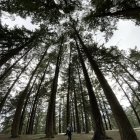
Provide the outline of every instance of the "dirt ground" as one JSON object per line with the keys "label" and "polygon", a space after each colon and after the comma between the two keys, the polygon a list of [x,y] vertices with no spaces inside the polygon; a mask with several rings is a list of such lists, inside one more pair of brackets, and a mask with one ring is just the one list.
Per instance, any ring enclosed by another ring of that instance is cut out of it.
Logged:
{"label": "dirt ground", "polygon": [[[39,134],[41,135],[37,134],[39,135],[21,135],[20,137],[16,138],[10,138],[10,136],[2,134],[0,134],[0,140],[52,140],[50,139],[45,138],[45,135]],[[93,135],[92,131],[90,134],[82,134],[84,133],[80,134],[73,134],[72,136],[72,140],[91,140],[91,139]],[[106,131],[108,136],[113,138],[113,140],[121,140],[120,137],[118,130],[113,130],[109,131]],[[63,134],[58,134],[60,135],[56,135],[54,139],[53,137],[53,140],[67,140],[67,136],[66,136]],[[139,137],[139,140],[140,140],[140,133],[140,129],[136,130],[135,129],[138,139]]]}

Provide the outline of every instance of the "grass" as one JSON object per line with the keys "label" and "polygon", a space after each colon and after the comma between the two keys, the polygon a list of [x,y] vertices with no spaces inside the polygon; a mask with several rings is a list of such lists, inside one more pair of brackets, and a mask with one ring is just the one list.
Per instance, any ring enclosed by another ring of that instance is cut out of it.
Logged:
{"label": "grass", "polygon": [[[8,135],[1,134],[0,136],[0,140],[52,140],[52,139],[50,139],[44,137],[46,136],[42,134],[32,135],[22,135],[16,138],[12,138]],[[81,133],[83,134],[75,134],[75,132],[72,136],[72,140],[91,140],[92,136],[93,138],[93,134],[92,132],[88,134]],[[121,140],[120,138],[119,131],[117,130],[110,130],[112,131],[108,130],[110,131],[106,131],[108,136],[113,138],[113,140]],[[56,135],[55,138],[53,138],[53,140],[63,140],[67,140],[67,136],[66,136],[63,134],[58,134],[60,135]],[[135,131],[136,131],[137,136],[139,139],[140,140],[140,129],[136,129]]]}

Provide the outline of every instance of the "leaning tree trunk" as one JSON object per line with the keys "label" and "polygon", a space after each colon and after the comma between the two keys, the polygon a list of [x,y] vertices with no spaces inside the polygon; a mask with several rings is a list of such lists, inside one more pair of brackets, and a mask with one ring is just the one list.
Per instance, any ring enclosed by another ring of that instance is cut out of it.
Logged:
{"label": "leaning tree trunk", "polygon": [[108,130],[108,126],[106,120],[105,114],[102,106],[100,97],[99,96],[97,92],[96,97],[97,97],[99,106],[102,113],[103,118],[106,130]]}
{"label": "leaning tree trunk", "polygon": [[45,129],[46,137],[49,138],[53,138],[54,136],[54,127],[52,126],[54,126],[53,122],[54,124],[54,120],[53,116],[54,118],[55,103],[57,88],[58,81],[59,71],[61,60],[62,49],[62,45],[60,45],[60,49],[58,54],[56,66],[55,73],[51,89],[51,93],[49,102],[47,114],[46,119],[46,131]]}
{"label": "leaning tree trunk", "polygon": [[0,114],[1,112],[3,107],[9,94],[11,93],[11,91],[13,88],[15,84],[19,79],[20,77],[27,67],[32,60],[32,58],[22,70],[15,80],[12,84],[10,88],[8,90],[6,94],[2,100],[0,104]]}
{"label": "leaning tree trunk", "polygon": [[112,129],[112,127],[111,122],[109,116],[108,109],[106,108],[106,104],[104,103],[106,103],[102,94],[100,92],[100,98],[101,96],[103,106],[105,110],[108,122],[108,124],[111,131]]}
{"label": "leaning tree trunk", "polygon": [[138,64],[136,64],[136,62],[124,56],[123,57],[127,60],[131,63],[131,64],[135,66],[137,70],[140,70],[140,68]]}
{"label": "leaning tree trunk", "polygon": [[28,90],[31,82],[37,70],[45,56],[47,52],[47,49],[49,48],[47,48],[40,60],[35,69],[32,73],[32,74],[29,80],[27,85],[24,90],[21,94],[18,101],[16,110],[14,116],[13,122],[12,123],[11,134],[13,138],[18,136],[19,129],[20,121],[22,110],[24,103],[24,101],[27,96]]}
{"label": "leaning tree trunk", "polygon": [[128,68],[124,68],[126,67],[119,62],[117,62],[125,71],[125,72],[129,74],[129,75],[138,85],[140,88],[140,82],[126,69]]}
{"label": "leaning tree trunk", "polygon": [[138,114],[134,106],[129,97],[123,88],[118,79],[114,76],[113,76],[118,84],[119,84],[120,87],[124,93],[130,104],[133,110],[139,124],[140,126],[140,119]]}
{"label": "leaning tree trunk", "polygon": [[19,52],[21,52],[24,48],[25,50],[25,48],[30,50],[31,49],[36,45],[30,46],[33,42],[38,40],[39,36],[41,35],[41,31],[38,31],[34,33],[28,41],[20,46],[9,51],[0,59],[0,69],[3,64],[4,64],[10,59],[14,56],[19,54]]}
{"label": "leaning tree trunk", "polygon": [[92,115],[94,122],[95,126],[95,130],[93,140],[105,140],[105,131],[103,125],[102,119],[98,106],[94,91],[93,90],[92,85],[90,81],[90,80],[86,67],[84,63],[84,61],[81,54],[80,50],[77,43],[75,44],[77,44],[77,48],[79,56],[79,59],[81,63],[83,71],[84,77],[85,77],[86,85],[88,91],[90,103],[91,107]]}
{"label": "leaning tree trunk", "polygon": [[79,116],[77,104],[77,98],[75,88],[75,82],[73,78],[73,83],[74,97],[74,101],[75,109],[76,121],[77,129],[77,133],[81,133],[81,128],[79,118]]}
{"label": "leaning tree trunk", "polygon": [[33,48],[31,48],[25,52],[21,57],[12,64],[13,65],[9,67],[9,68],[4,71],[4,72],[0,77],[0,81],[5,79],[7,75],[10,71],[22,58],[28,54],[28,52]]}
{"label": "leaning tree trunk", "polygon": [[20,121],[19,130],[19,134],[21,134],[24,120],[26,108],[29,100],[30,95],[34,86],[39,73],[38,73],[29,91],[27,95],[26,100],[24,104],[24,105],[21,116]]}
{"label": "leaning tree trunk", "polygon": [[40,81],[37,91],[35,97],[33,105],[31,114],[29,122],[28,130],[27,134],[33,134],[33,128],[35,116],[38,102],[39,101],[40,93],[41,86],[44,80],[46,73],[47,67],[48,69],[49,61],[48,63],[41,78]]}
{"label": "leaning tree trunk", "polygon": [[80,36],[78,32],[75,27],[75,25],[72,25],[72,29],[73,28],[78,39],[81,45],[83,50],[87,57],[100,83],[102,88],[103,88],[105,94],[108,101],[110,105],[115,118],[119,128],[121,137],[122,140],[138,140],[138,139],[135,132],[132,127],[122,107],[118,101],[113,91],[105,78],[103,74],[99,68],[98,64],[97,63],[93,58],[85,45]]}
{"label": "leaning tree trunk", "polygon": [[126,81],[122,75],[121,77],[123,80],[129,87],[132,91],[134,95],[137,99],[140,103],[140,98],[139,97],[135,91],[128,82],[127,79]]}

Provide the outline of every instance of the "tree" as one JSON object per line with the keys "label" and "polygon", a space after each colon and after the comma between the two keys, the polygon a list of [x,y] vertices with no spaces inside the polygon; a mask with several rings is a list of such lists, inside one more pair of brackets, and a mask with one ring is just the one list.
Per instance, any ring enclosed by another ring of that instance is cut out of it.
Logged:
{"label": "tree", "polygon": [[[95,73],[103,89],[107,99],[109,103],[114,114],[114,116],[118,125],[120,132],[121,138],[124,140],[134,139],[137,140],[137,137],[127,117],[118,101],[114,93],[108,83],[98,66],[97,62],[92,58],[87,48],[83,42],[78,32],[75,27],[75,25],[72,25],[73,30],[74,30],[77,37],[81,45],[83,50],[87,57],[91,65],[91,66]],[[119,115],[120,113],[121,115],[121,116]]]}
{"label": "tree", "polygon": [[77,43],[75,44],[77,44],[77,48],[79,56],[79,59],[81,63],[85,79],[86,83],[86,85],[88,92],[90,100],[91,109],[95,125],[95,131],[94,135],[93,140],[105,140],[105,131],[103,126],[103,122],[102,121],[100,112],[98,106],[94,91],[93,91],[91,83],[86,69],[82,56],[80,52],[80,50]]}
{"label": "tree", "polygon": [[20,95],[17,105],[17,106],[14,117],[12,125],[11,134],[13,138],[18,136],[20,122],[21,114],[24,103],[24,101],[27,96],[28,90],[32,80],[37,70],[45,56],[47,52],[48,48],[47,48],[41,58],[35,69],[34,69],[30,78],[27,85],[23,91]]}
{"label": "tree", "polygon": [[6,102],[6,100],[11,91],[15,84],[18,80],[22,74],[28,66],[29,64],[32,60],[32,58],[27,64],[25,67],[24,66],[20,73],[12,84],[11,86],[8,90],[1,102],[0,105],[0,114],[1,112],[3,107],[5,102]]}
{"label": "tree", "polygon": [[60,48],[57,58],[55,73],[51,89],[51,94],[50,96],[48,108],[46,120],[46,131],[45,129],[46,137],[49,138],[53,138],[54,136],[54,131],[53,127],[54,123],[54,117],[55,113],[54,115],[55,107],[55,103],[57,88],[59,72],[61,62],[62,48],[63,47],[61,43]]}

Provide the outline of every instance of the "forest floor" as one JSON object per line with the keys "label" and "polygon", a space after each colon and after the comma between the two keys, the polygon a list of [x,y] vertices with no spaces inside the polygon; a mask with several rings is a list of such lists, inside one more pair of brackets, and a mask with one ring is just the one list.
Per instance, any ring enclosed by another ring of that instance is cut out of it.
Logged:
{"label": "forest floor", "polygon": [[[45,135],[41,134],[33,135],[21,135],[20,137],[16,138],[10,138],[10,136],[2,134],[0,134],[0,140],[67,140],[67,136],[63,134],[59,134],[54,137],[56,138],[50,139],[45,138]],[[75,134],[75,132],[72,136],[72,140],[91,140],[92,136],[93,138],[93,134],[92,132],[88,134],[81,133],[83,134]],[[120,138],[119,131],[117,130],[108,130],[110,131],[106,131],[108,136],[111,137],[112,137],[113,140],[121,140]],[[136,131],[137,136],[139,139],[140,140],[140,129],[136,129],[135,131]]]}

